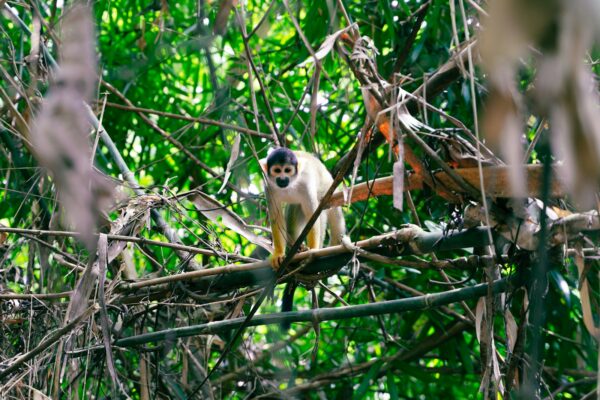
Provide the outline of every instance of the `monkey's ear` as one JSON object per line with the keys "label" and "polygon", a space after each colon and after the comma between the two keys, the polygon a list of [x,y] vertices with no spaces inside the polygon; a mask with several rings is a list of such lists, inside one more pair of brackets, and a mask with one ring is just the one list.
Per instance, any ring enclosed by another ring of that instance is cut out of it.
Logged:
{"label": "monkey's ear", "polygon": [[267,163],[267,162],[266,158],[264,158],[259,160],[259,165],[260,163],[261,168],[265,174],[268,174]]}

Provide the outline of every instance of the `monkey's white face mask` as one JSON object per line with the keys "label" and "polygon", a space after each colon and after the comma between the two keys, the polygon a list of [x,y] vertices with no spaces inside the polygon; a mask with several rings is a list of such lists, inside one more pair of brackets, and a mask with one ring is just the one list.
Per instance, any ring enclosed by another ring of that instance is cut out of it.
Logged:
{"label": "monkey's white face mask", "polygon": [[267,174],[270,181],[280,188],[287,188],[288,186],[292,186],[297,176],[297,167],[293,165],[289,164],[276,164],[272,165]]}

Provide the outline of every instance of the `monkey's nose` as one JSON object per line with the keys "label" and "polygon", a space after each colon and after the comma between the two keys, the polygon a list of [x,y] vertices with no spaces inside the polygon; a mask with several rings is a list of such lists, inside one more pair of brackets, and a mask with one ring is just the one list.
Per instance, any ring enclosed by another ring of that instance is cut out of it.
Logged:
{"label": "monkey's nose", "polygon": [[280,177],[276,178],[276,182],[279,187],[284,188],[288,186],[289,182],[289,178],[278,178]]}

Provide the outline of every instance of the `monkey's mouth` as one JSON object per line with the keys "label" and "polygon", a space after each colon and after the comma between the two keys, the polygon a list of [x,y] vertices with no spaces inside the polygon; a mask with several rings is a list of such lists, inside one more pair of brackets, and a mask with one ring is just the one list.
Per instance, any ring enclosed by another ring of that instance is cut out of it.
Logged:
{"label": "monkey's mouth", "polygon": [[280,177],[276,178],[276,182],[279,187],[284,188],[288,186],[289,182],[289,178],[278,178]]}

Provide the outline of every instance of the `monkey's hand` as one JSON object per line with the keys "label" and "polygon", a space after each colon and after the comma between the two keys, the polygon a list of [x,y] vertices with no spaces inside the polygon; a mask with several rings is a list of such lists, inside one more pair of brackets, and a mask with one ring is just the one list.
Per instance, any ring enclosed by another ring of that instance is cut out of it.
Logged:
{"label": "monkey's hand", "polygon": [[270,261],[272,268],[276,271],[278,270],[282,263],[285,257],[285,255],[283,252],[279,252],[275,251],[270,257]]}
{"label": "monkey's hand", "polygon": [[298,249],[299,254],[300,252],[304,252],[310,250],[309,247],[307,247],[303,242],[300,246],[299,251]]}

